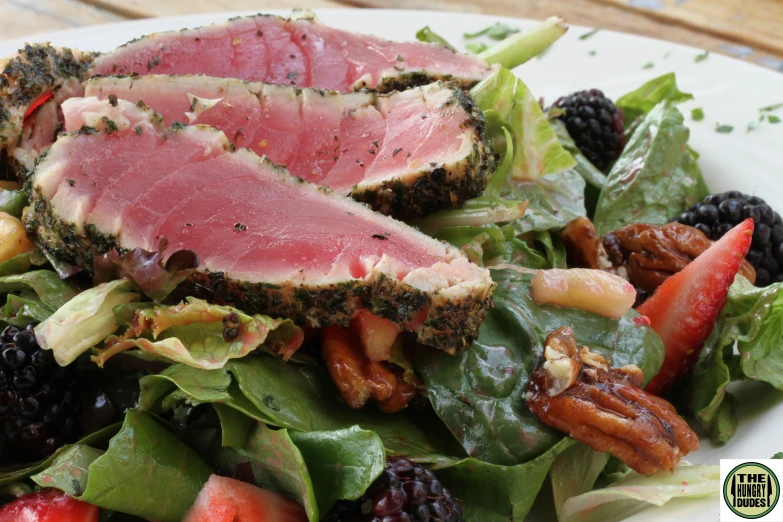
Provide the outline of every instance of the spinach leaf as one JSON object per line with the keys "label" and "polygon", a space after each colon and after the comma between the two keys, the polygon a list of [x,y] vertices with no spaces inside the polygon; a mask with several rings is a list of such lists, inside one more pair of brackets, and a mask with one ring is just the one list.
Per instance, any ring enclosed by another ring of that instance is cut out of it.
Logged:
{"label": "spinach leaf", "polygon": [[77,288],[69,282],[61,280],[56,273],[48,270],[39,270],[16,275],[11,275],[0,277],[0,294],[5,293],[17,292],[19,296],[29,299],[36,299],[44,306],[53,312],[65,304],[79,293]]}
{"label": "spinach leaf", "polygon": [[354,500],[362,496],[369,487],[382,472],[385,464],[385,454],[381,439],[373,432],[355,426],[347,429],[334,431],[291,432],[290,437],[303,456],[315,490],[320,512],[324,515],[336,501],[345,499]]}
{"label": "spinach leaf", "polygon": [[57,456],[48,468],[31,477],[31,480],[41,487],[53,487],[62,490],[72,497],[79,497],[85,489],[87,484],[89,466],[102,455],[105,451],[81,444],[76,444],[69,447]]}
{"label": "spinach leaf", "polygon": [[219,415],[223,429],[223,448],[216,457],[217,467],[226,474],[233,474],[239,466],[248,465],[257,486],[292,497],[303,505],[310,521],[315,522],[319,521],[319,512],[314,491],[309,472],[301,453],[291,439],[287,430],[272,430],[262,423],[254,420],[231,408],[218,403],[214,404]]}
{"label": "spinach leaf", "polygon": [[600,236],[630,223],[643,222],[663,225],[691,204],[702,199],[709,193],[693,153],[685,147],[690,133],[683,123],[684,117],[670,102],[664,101],[659,104],[640,122],[621,155],[611,170],[598,200],[594,222]]}
{"label": "spinach leaf", "polygon": [[616,106],[623,111],[626,127],[638,118],[646,116],[656,105],[665,100],[674,104],[694,99],[691,94],[681,92],[677,86],[675,73],[668,73],[646,83],[636,90],[625,95],[616,100]]}
{"label": "spinach leaf", "polygon": [[165,522],[179,522],[192,505],[200,490],[211,474],[211,470],[197,455],[150,415],[141,411],[129,410],[119,433],[112,439],[106,452],[90,465],[86,488],[80,500],[108,509]]}
{"label": "spinach leaf", "polygon": [[528,513],[546,477],[551,464],[560,453],[574,443],[573,439],[565,438],[538,457],[523,464],[512,466],[499,466],[471,458],[445,464],[436,471],[442,482],[461,501],[465,522],[506,522],[510,520],[523,520]]}
{"label": "spinach leaf", "polygon": [[463,455],[462,450],[436,416],[405,411],[390,415],[373,409],[353,410],[343,402],[331,379],[322,365],[297,354],[287,363],[274,356],[258,355],[232,361],[223,369],[205,370],[175,365],[160,374],[142,378],[141,408],[158,411],[164,398],[174,390],[180,390],[196,403],[221,402],[271,426],[300,431],[329,431],[346,429],[357,425],[378,434],[389,452],[425,462],[433,462],[443,455]]}
{"label": "spinach leaf", "polygon": [[415,366],[425,380],[429,397],[437,413],[471,456],[489,463],[508,466],[523,463],[543,453],[563,436],[542,424],[525,406],[524,399],[529,375],[542,361],[543,343],[547,335],[556,329],[567,325],[573,327],[578,341],[603,354],[615,367],[634,363],[643,370],[647,379],[655,375],[663,362],[664,350],[660,338],[648,327],[635,324],[633,320],[638,314],[632,311],[618,321],[576,310],[536,304],[530,296],[531,274],[507,269],[493,271],[493,280],[498,284],[494,296],[494,305],[481,327],[478,338],[468,350],[454,357],[432,349],[422,349],[416,352]]}
{"label": "spinach leaf", "polygon": [[12,464],[0,468],[0,486],[9,484],[26,479],[48,468],[63,454],[67,452],[75,446],[88,446],[100,449],[104,448],[109,439],[117,433],[121,425],[117,423],[86,436],[73,445],[66,445],[56,451],[53,455],[42,461],[31,464],[27,463],[23,465]]}

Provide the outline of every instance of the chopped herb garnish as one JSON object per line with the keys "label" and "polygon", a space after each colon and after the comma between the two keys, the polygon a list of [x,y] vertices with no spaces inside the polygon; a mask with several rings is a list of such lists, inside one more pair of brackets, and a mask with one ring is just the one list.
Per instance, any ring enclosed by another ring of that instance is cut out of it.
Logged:
{"label": "chopped herb garnish", "polygon": [[239,222],[236,222],[233,227],[235,231],[240,232],[242,232],[246,230],[247,228],[247,226]]}
{"label": "chopped herb garnish", "polygon": [[654,67],[654,63],[650,62],[648,62],[641,68],[644,70],[650,69]]}
{"label": "chopped herb garnish", "polygon": [[374,234],[371,236],[375,239],[382,240],[388,240],[388,237],[384,236],[386,235],[378,234]]}
{"label": "chopped herb garnish", "polygon": [[704,118],[704,112],[702,108],[693,108],[691,112],[691,117],[693,121],[702,121]]}
{"label": "chopped herb garnish", "polygon": [[600,28],[596,28],[583,34],[579,36],[580,41],[581,40],[585,40],[591,37],[600,31]]}
{"label": "chopped herb garnish", "polygon": [[398,153],[402,151],[402,148],[398,148],[393,151],[392,156],[395,157]]}
{"label": "chopped herb garnish", "polygon": [[71,187],[75,186],[76,182],[76,181],[72,179],[68,179],[66,180]]}
{"label": "chopped herb garnish", "polygon": [[721,133],[727,133],[725,134],[731,133],[734,129],[734,127],[730,125],[716,123],[716,132]]}
{"label": "chopped herb garnish", "polygon": [[456,50],[446,40],[431,30],[428,25],[416,32],[416,38],[420,41],[432,43],[436,43],[445,47],[453,51]]}
{"label": "chopped herb garnish", "polygon": [[783,108],[783,103],[779,103],[777,104],[770,105],[763,107],[759,108],[760,113],[761,112],[772,112],[777,110]]}
{"label": "chopped herb garnish", "polygon": [[777,124],[781,122],[781,118],[775,115],[768,115],[767,118],[770,124]]}
{"label": "chopped herb garnish", "polygon": [[481,36],[485,36],[495,40],[503,40],[509,36],[520,32],[520,29],[511,27],[501,23],[496,23],[475,33],[466,33],[463,35],[465,39],[473,39]]}
{"label": "chopped herb garnish", "polygon": [[592,50],[587,53],[591,56],[596,56],[597,52],[596,50]]}
{"label": "chopped herb garnish", "polygon": [[710,53],[709,51],[705,51],[705,52],[696,56],[694,60],[696,64],[697,63],[701,62],[707,59]]}
{"label": "chopped herb garnish", "polygon": [[401,55],[398,54],[395,59],[397,62],[401,62],[405,60],[404,59]]}
{"label": "chopped herb garnish", "polygon": [[287,75],[286,77],[289,79],[294,80],[298,78],[298,71],[290,71]]}
{"label": "chopped herb garnish", "polygon": [[482,42],[475,42],[466,44],[466,49],[473,54],[478,54],[484,51],[489,48],[487,45]]}
{"label": "chopped herb garnish", "polygon": [[666,52],[663,56],[664,59],[668,59],[671,55],[671,52]]}

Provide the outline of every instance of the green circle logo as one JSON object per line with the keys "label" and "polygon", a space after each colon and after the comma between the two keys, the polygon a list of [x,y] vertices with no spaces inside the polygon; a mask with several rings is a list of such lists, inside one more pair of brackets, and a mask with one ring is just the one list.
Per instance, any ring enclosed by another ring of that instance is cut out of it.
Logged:
{"label": "green circle logo", "polygon": [[770,513],[776,505],[780,496],[780,488],[778,480],[774,473],[764,465],[753,462],[748,462],[735,467],[727,476],[723,486],[723,494],[725,502],[736,515],[746,519],[758,519]]}

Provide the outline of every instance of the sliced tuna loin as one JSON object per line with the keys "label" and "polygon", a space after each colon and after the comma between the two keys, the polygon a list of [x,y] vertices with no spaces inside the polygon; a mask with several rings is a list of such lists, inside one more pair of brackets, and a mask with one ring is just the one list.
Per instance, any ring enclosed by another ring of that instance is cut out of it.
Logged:
{"label": "sliced tuna loin", "polygon": [[245,149],[236,152],[223,133],[207,126],[178,126],[166,129],[153,111],[122,100],[112,103],[86,99],[65,102],[66,119],[75,103],[94,115],[95,126],[62,136],[38,162],[32,179],[31,204],[24,217],[28,229],[45,248],[62,258],[90,270],[95,255],[115,248],[157,251],[165,237],[169,252],[193,250],[200,259],[199,269],[179,290],[215,302],[232,304],[251,313],[264,313],[318,326],[345,324],[362,308],[418,332],[420,341],[453,352],[467,347],[485,316],[493,285],[487,270],[470,263],[458,249],[451,247],[345,197],[288,175],[283,169]]}
{"label": "sliced tuna loin", "polygon": [[419,42],[395,43],[371,36],[357,34],[325,26],[310,16],[297,19],[286,19],[275,16],[258,15],[233,19],[227,22],[194,29],[153,34],[131,42],[97,59],[90,71],[90,75],[137,74],[196,74],[333,90],[345,93],[365,88],[386,92],[428,83],[437,79],[454,79],[467,88],[489,75],[492,69],[480,59],[451,51],[439,45]]}
{"label": "sliced tuna loin", "polygon": [[[340,94],[330,91],[303,89],[213,77],[153,75],[145,77],[116,77],[96,78],[86,83],[86,96],[103,99],[141,101],[163,116],[166,126],[178,121],[210,125],[223,131],[236,147],[246,147],[286,167],[291,174],[367,203],[380,212],[402,218],[418,217],[440,208],[457,205],[466,199],[478,196],[486,186],[493,163],[486,135],[483,115],[466,93],[457,88],[438,83],[386,95],[363,93]],[[76,103],[67,118],[69,132],[90,123],[93,116]]]}
{"label": "sliced tuna loin", "polygon": [[0,173],[5,177],[11,177],[31,168],[41,150],[52,143],[60,129],[61,118],[59,112],[59,104],[67,98],[84,94],[81,85],[85,72],[95,55],[64,48],[59,49],[46,44],[26,45],[13,56],[0,60]]}

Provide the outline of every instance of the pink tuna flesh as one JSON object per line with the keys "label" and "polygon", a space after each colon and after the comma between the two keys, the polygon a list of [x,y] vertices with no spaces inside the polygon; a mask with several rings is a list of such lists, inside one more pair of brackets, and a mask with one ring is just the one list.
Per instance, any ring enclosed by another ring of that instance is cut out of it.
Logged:
{"label": "pink tuna flesh", "polygon": [[[453,89],[438,83],[388,95],[357,93],[344,95],[309,89],[297,91],[289,87],[210,77],[154,75],[140,78],[122,77],[96,78],[86,83],[86,96],[104,100],[115,97],[135,102],[141,101],[163,116],[166,126],[178,122],[205,124],[223,131],[237,148],[248,148],[283,166],[294,176],[329,187],[342,194],[374,188],[397,179],[410,185],[417,178],[436,168],[457,171],[456,165],[470,157],[483,138],[481,131],[467,124],[471,116],[463,105],[457,102]],[[77,104],[67,117],[69,132],[87,123],[90,115]],[[477,191],[484,185],[475,184]],[[482,165],[473,165],[479,171]]]}
{"label": "pink tuna flesh", "polygon": [[103,76],[121,74],[196,74],[332,90],[345,93],[366,87],[386,91],[394,89],[394,84],[405,85],[427,83],[427,79],[454,79],[464,87],[469,87],[488,76],[492,70],[484,61],[471,56],[454,52],[436,44],[417,42],[398,43],[328,27],[311,18],[286,19],[275,16],[257,15],[194,29],[153,34],[131,42],[97,58],[88,74]]}

